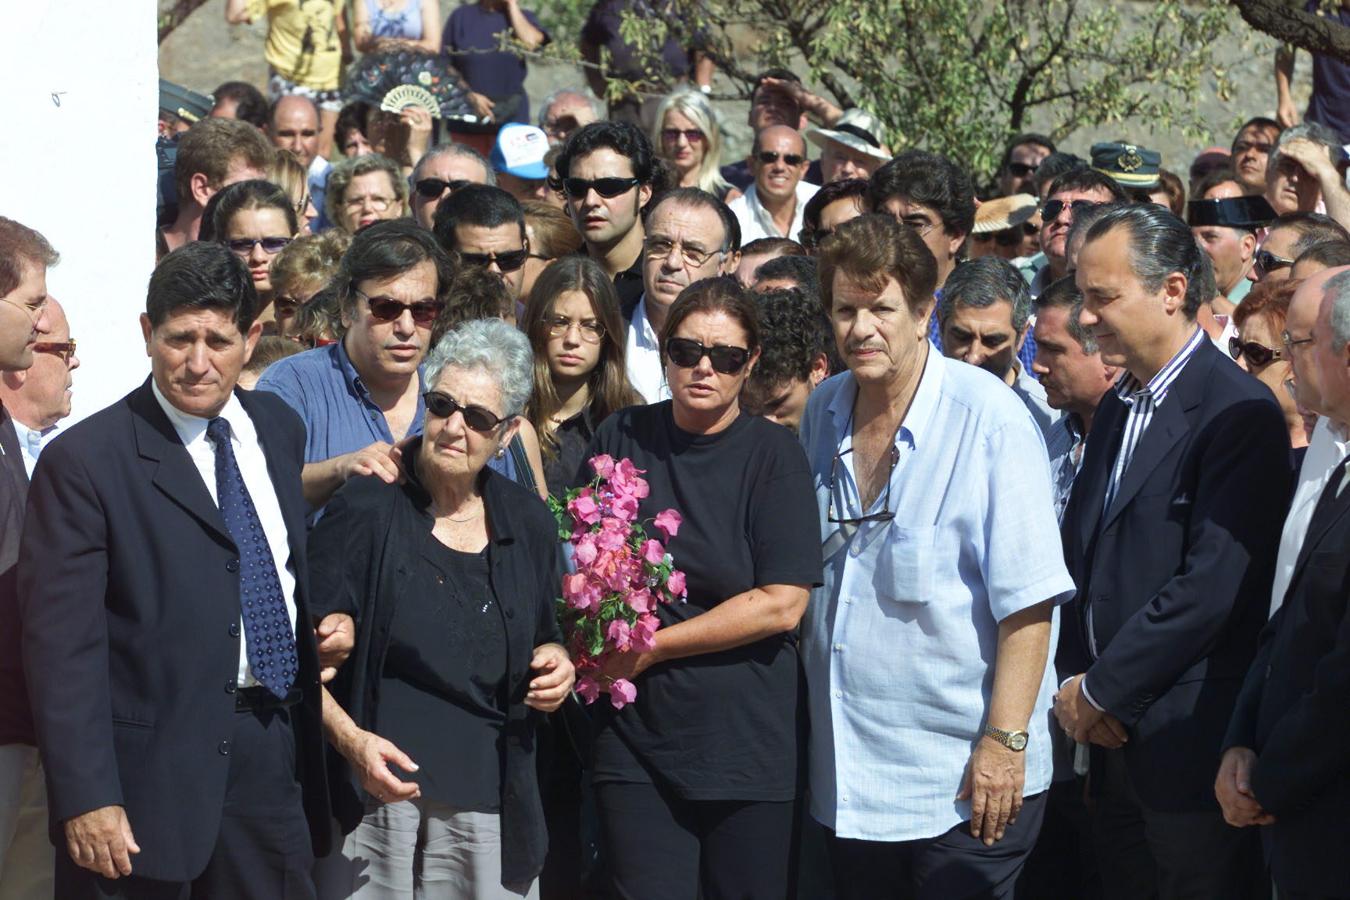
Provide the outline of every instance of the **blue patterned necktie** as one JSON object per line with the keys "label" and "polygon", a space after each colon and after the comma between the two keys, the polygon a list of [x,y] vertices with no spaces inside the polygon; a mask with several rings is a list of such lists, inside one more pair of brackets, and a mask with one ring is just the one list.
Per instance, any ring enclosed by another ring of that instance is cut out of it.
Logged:
{"label": "blue patterned necktie", "polygon": [[230,441],[230,426],[224,418],[217,417],[208,421],[207,436],[215,447],[217,499],[219,508],[239,553],[240,600],[250,667],[255,678],[279,698],[285,698],[295,680],[298,669],[295,640],[275,562],[255,506],[247,489]]}

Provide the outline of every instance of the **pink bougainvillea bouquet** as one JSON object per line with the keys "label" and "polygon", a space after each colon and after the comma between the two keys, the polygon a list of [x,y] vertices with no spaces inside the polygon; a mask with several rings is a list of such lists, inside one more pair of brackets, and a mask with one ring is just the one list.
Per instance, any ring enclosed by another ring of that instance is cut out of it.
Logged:
{"label": "pink bougainvillea bouquet", "polygon": [[[627,458],[616,461],[608,455],[596,455],[589,462],[596,476],[588,485],[567,492],[563,498],[549,497],[549,503],[558,521],[560,539],[568,542],[574,571],[562,577],[562,597],[558,599],[559,616],[577,672],[576,690],[588,704],[595,702],[602,690],[600,671],[612,654],[653,649],[653,634],[661,626],[655,612],[658,604],[686,600],[685,574],[676,568],[664,544],[677,534],[682,519],[675,509],[662,510],[650,523],[661,539],[649,536],[644,523],[638,520],[639,503],[650,493],[641,471]],[[622,677],[606,685],[612,705],[619,710],[636,698],[636,686]]]}

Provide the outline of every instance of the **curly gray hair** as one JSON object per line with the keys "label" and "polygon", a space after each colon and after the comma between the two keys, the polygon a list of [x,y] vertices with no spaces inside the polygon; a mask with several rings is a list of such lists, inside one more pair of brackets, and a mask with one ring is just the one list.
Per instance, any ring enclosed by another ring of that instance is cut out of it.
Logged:
{"label": "curly gray hair", "polygon": [[502,397],[503,413],[506,417],[521,416],[532,391],[534,362],[533,352],[526,335],[500,319],[479,319],[466,322],[447,333],[427,356],[424,368],[425,385],[435,386],[446,367],[486,372],[496,379]]}

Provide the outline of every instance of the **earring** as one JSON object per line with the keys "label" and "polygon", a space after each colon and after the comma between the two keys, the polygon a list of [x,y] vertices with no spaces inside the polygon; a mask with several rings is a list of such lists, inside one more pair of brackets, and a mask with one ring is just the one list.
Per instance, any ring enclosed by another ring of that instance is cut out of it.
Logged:
{"label": "earring", "polygon": [[495,456],[499,459],[504,457],[505,453],[505,448],[500,447],[495,451]]}

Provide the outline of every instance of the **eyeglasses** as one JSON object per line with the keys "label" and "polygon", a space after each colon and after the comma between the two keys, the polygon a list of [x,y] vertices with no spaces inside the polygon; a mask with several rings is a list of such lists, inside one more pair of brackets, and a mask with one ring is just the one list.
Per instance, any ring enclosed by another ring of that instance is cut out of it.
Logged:
{"label": "eyeglasses", "polygon": [[899,218],[901,224],[911,229],[920,237],[925,236],[936,227],[936,223],[930,221],[925,218],[917,216]]}
{"label": "eyeglasses", "polygon": [[882,511],[856,517],[837,517],[833,512],[833,507],[837,470],[844,456],[853,451],[853,447],[836,454],[833,458],[828,488],[827,523],[856,527],[868,522],[887,522],[894,519],[895,514],[890,508],[892,475],[899,459],[899,450],[892,445],[889,463],[890,472],[887,479]]}
{"label": "eyeglasses", "polygon": [[1245,354],[1250,364],[1257,366],[1263,366],[1271,362],[1284,359],[1284,354],[1280,351],[1252,341],[1244,342],[1237,335],[1229,338],[1229,353],[1235,361]]}
{"label": "eyeglasses", "polygon": [[567,196],[576,199],[584,198],[589,191],[593,190],[602,198],[610,199],[620,196],[635,187],[641,182],[636,178],[609,177],[596,179],[585,179],[573,177],[568,177],[563,180],[564,191]]}
{"label": "eyeglasses", "polygon": [[699,342],[684,338],[670,338],[666,344],[666,353],[671,362],[682,368],[695,368],[705,355],[716,372],[727,375],[735,375],[745,366],[750,354],[748,349],[740,347],[721,345],[706,347]]}
{"label": "eyeglasses", "polygon": [[788,165],[794,167],[799,166],[805,162],[805,157],[798,154],[781,154],[777,152],[769,151],[760,151],[755,155],[759,162],[765,164],[773,164],[778,162],[780,158]]}
{"label": "eyeglasses", "polygon": [[264,238],[244,238],[227,240],[226,244],[231,251],[240,256],[245,257],[251,254],[254,247],[261,245],[264,252],[270,255],[278,253],[292,242],[292,238],[286,237],[268,237]]}
{"label": "eyeglasses", "polygon": [[1042,221],[1047,223],[1057,219],[1062,211],[1067,207],[1075,214],[1081,211],[1085,211],[1103,205],[1101,202],[1083,199],[1067,202],[1057,199],[1052,199],[1045,202],[1042,208]]}
{"label": "eyeglasses", "polygon": [[702,142],[705,137],[702,131],[698,129],[681,129],[667,128],[661,130],[661,136],[664,143],[677,143],[682,135],[688,143],[693,144]]}
{"label": "eyeglasses", "polygon": [[429,325],[435,322],[443,310],[445,304],[441,301],[418,301],[408,304],[393,298],[385,297],[372,297],[353,287],[353,292],[367,301],[373,317],[379,321],[391,322],[400,318],[405,310],[411,313],[414,322],[419,325]]}
{"label": "eyeglasses", "polygon": [[300,199],[293,207],[298,216],[303,216],[307,207],[311,204],[312,198],[310,194],[306,193]]}
{"label": "eyeglasses", "polygon": [[33,347],[34,352],[49,353],[60,357],[64,363],[68,364],[76,351],[76,343],[74,339],[60,342],[36,342]]}
{"label": "eyeglasses", "polygon": [[511,417],[500,417],[481,406],[461,404],[452,397],[439,391],[429,391],[422,396],[428,412],[437,417],[447,419],[457,412],[461,412],[466,427],[483,434],[487,434]]}
{"label": "eyeglasses", "polygon": [[395,202],[395,198],[380,196],[361,196],[363,197],[346,198],[343,205],[347,209],[358,209],[367,204],[374,210],[378,212],[384,212]]}
{"label": "eyeglasses", "polygon": [[1273,149],[1274,145],[1267,142],[1256,142],[1247,140],[1243,140],[1235,143],[1232,148],[1232,155],[1237,156],[1249,151],[1254,150],[1262,154],[1269,155]]}
{"label": "eyeglasses", "polygon": [[555,119],[547,120],[543,123],[543,129],[547,136],[560,139],[565,138],[578,127],[577,119],[570,115],[562,115]]}
{"label": "eyeglasses", "polygon": [[725,248],[714,250],[708,250],[671,241],[663,238],[649,237],[643,241],[644,252],[652,259],[667,259],[678,245],[682,258],[688,263],[696,268],[704,265],[715,255],[725,254]]}
{"label": "eyeglasses", "polygon": [[418,180],[415,184],[416,191],[422,198],[430,200],[438,198],[448,189],[452,194],[470,183],[468,180],[462,179],[447,181],[436,178],[425,178]]}
{"label": "eyeglasses", "polygon": [[606,332],[604,326],[598,321],[593,319],[581,320],[575,320],[556,315],[546,317],[544,320],[549,336],[554,338],[561,337],[570,332],[573,327],[577,327],[583,340],[589,343],[597,343],[602,340]]}
{"label": "eyeglasses", "polygon": [[521,268],[529,255],[526,249],[500,253],[491,253],[485,254],[460,252],[459,256],[465,266],[485,268],[495,263],[502,273],[513,272]]}
{"label": "eyeglasses", "polygon": [[1274,271],[1292,266],[1295,260],[1279,256],[1265,250],[1258,250],[1255,255],[1255,267],[1259,278]]}
{"label": "eyeglasses", "polygon": [[1038,164],[1029,164],[1014,162],[1008,164],[1008,171],[1013,175],[1019,178],[1034,174],[1038,169]]}
{"label": "eyeglasses", "polygon": [[0,297],[0,301],[8,304],[23,311],[35,325],[47,306],[49,298],[44,296],[41,303],[36,306],[32,306],[14,301],[4,297]]}
{"label": "eyeglasses", "polygon": [[1295,340],[1286,329],[1281,335],[1285,350],[1292,355],[1293,347],[1303,344],[1313,342],[1315,338],[1311,333],[1308,337]]}

